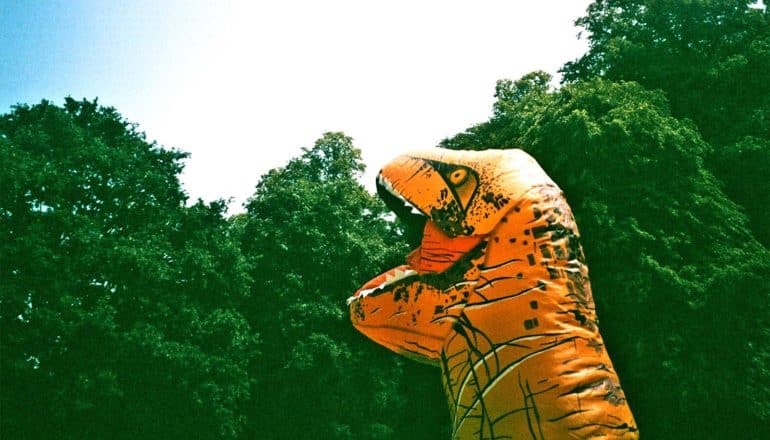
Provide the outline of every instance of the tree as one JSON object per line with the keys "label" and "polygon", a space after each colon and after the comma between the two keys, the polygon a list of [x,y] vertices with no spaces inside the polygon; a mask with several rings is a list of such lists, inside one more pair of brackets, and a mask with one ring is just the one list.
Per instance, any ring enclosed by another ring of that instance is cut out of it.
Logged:
{"label": "tree", "polygon": [[234,438],[245,424],[238,407],[249,397],[248,363],[258,353],[256,336],[240,311],[250,284],[247,263],[231,236],[224,215],[225,203],[197,204],[187,209],[178,178],[186,153],[159,148],[111,108],[67,98],[63,108],[44,101],[35,106],[20,105],[0,118],[0,156],[3,162],[0,222],[4,239],[0,244],[0,303],[2,407],[1,428],[4,436],[15,438],[163,438],[183,436],[193,438]]}
{"label": "tree", "polygon": [[770,370],[766,367],[770,351],[768,336],[770,284],[760,274],[770,273],[770,253],[753,238],[741,209],[722,193],[719,182],[705,167],[704,158],[710,155],[712,146],[702,140],[693,124],[673,117],[663,92],[647,90],[636,83],[591,79],[568,84],[556,91],[548,91],[540,74],[498,84],[498,97],[493,118],[443,143],[450,148],[480,148],[520,146],[531,153],[564,190],[580,226],[603,333],[642,433],[652,438],[767,438],[770,418]]}
{"label": "tree", "polygon": [[766,78],[770,67],[770,11],[746,0],[649,1],[631,0],[601,0],[590,5],[586,16],[576,21],[588,31],[590,48],[587,54],[563,67],[564,78],[567,83],[589,79],[596,76],[615,81],[635,81],[651,90],[661,89],[669,101],[673,116],[692,119],[705,140],[715,147],[706,159],[708,168],[723,182],[726,194],[743,206],[749,216],[754,234],[766,247],[770,247],[770,223],[764,209],[770,202],[770,184],[765,176],[770,175],[770,83]]}
{"label": "tree", "polygon": [[[247,206],[247,212],[237,223],[245,255],[253,261],[254,288],[248,316],[262,334],[264,356],[255,364],[253,373],[259,382],[253,400],[246,437],[279,439],[312,438],[365,439],[438,438],[446,428],[446,411],[441,393],[438,370],[403,362],[394,355],[365,341],[350,325],[345,300],[365,281],[408,253],[401,228],[385,219],[385,207],[365,191],[355,179],[364,168],[359,151],[343,133],[326,133],[300,156],[263,176]],[[426,420],[414,421],[426,402],[438,410]]]}
{"label": "tree", "polygon": [[589,32],[590,49],[587,54],[575,61],[566,64],[563,70],[567,82],[598,76],[612,80],[634,80],[649,89],[661,89],[667,94],[674,115],[693,119],[706,140],[720,145],[734,142],[747,135],[766,137],[770,134],[766,110],[770,108],[770,86],[762,74],[770,69],[770,15],[766,9],[751,7],[754,2],[745,0],[650,1],[628,0],[605,0],[592,3],[586,16],[576,21]]}

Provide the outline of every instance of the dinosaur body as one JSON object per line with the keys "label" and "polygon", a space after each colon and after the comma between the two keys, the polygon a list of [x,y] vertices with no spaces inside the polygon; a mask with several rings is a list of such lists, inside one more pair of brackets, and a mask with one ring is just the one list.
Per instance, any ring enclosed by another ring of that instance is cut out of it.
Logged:
{"label": "dinosaur body", "polygon": [[454,439],[555,439],[576,438],[637,439],[638,431],[598,329],[588,275],[574,218],[560,190],[530,156],[520,150],[460,151],[437,150],[400,156],[381,170],[377,188],[384,200],[401,218],[423,230],[419,247],[407,256],[407,263],[370,280],[349,299],[351,316],[354,326],[373,340],[405,356],[440,367],[452,418]]}

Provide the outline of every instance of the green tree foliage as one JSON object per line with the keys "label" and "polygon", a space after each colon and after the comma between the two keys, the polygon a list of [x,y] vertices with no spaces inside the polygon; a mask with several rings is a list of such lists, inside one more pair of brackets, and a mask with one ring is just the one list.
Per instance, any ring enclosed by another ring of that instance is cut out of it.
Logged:
{"label": "green tree foliage", "polygon": [[547,89],[547,75],[538,71],[519,80],[499,82],[493,118],[443,143],[450,148],[490,148],[519,145],[535,156],[566,193],[580,226],[601,321],[601,326],[641,431],[648,438],[767,438],[770,419],[770,332],[770,283],[765,279],[770,270],[770,253],[753,238],[741,209],[722,193],[719,182],[703,165],[711,150],[692,123],[672,117],[664,93],[648,90],[636,83],[597,79],[575,82],[553,92]]}
{"label": "green tree foliage", "polygon": [[[357,439],[438,438],[445,436],[447,413],[441,392],[438,369],[401,361],[394,355],[367,341],[352,329],[344,299],[368,279],[388,267],[394,266],[407,253],[400,227],[384,220],[385,208],[355,180],[364,167],[359,150],[353,147],[351,139],[340,133],[327,133],[299,157],[263,176],[247,206],[247,213],[236,220],[245,255],[253,261],[253,303],[246,313],[262,333],[264,354],[254,366],[252,373],[258,382],[253,398],[246,437],[280,439],[313,438]],[[418,413],[426,405],[439,409],[432,420],[420,420]]]}
{"label": "green tree foliage", "polygon": [[224,217],[224,203],[198,204],[188,208],[177,178],[185,154],[159,148],[111,108],[99,107],[96,102],[67,100],[63,108],[45,101],[33,106],[20,105],[0,118],[0,160],[2,166],[0,266],[1,398],[1,429],[3,438],[235,438],[245,425],[240,406],[250,395],[249,363],[257,354],[257,338],[240,310],[249,293],[249,269]]}
{"label": "green tree foliage", "polygon": [[[0,434],[4,438],[238,438],[431,439],[448,437],[448,416],[437,370],[398,358],[351,329],[343,299],[370,277],[399,263],[408,251],[400,225],[387,220],[384,207],[355,181],[364,167],[350,137],[329,132],[299,156],[262,177],[245,213],[226,220],[224,202],[188,206],[178,180],[185,154],[159,148],[111,108],[67,99],[63,108],[49,103],[18,107],[0,117]],[[598,0],[578,22],[587,30],[590,48],[585,56],[564,66],[565,86],[550,90],[550,76],[542,71],[498,82],[492,119],[443,142],[449,148],[522,147],[535,156],[566,192],[581,227],[603,333],[644,438],[770,438],[770,215],[770,81],[770,13],[741,0]]]}
{"label": "green tree foliage", "polygon": [[638,0],[600,0],[591,5],[586,16],[576,21],[589,32],[590,49],[584,57],[565,65],[563,70],[567,83],[599,76],[615,81],[636,81],[650,90],[661,89],[669,101],[674,116],[693,120],[705,140],[716,147],[706,159],[707,166],[723,183],[728,195],[744,207],[750,218],[754,235],[770,248],[770,218],[765,213],[770,201],[770,145],[770,52],[770,11],[745,0],[644,1]]}
{"label": "green tree foliage", "polygon": [[770,83],[766,79],[770,66],[770,14],[766,9],[752,8],[753,1],[741,0],[648,1],[632,0],[600,0],[591,5],[586,16],[576,21],[589,32],[590,51],[578,60],[567,64],[563,68],[567,82],[598,76],[613,80],[634,80],[649,89],[661,89],[667,94],[674,115],[694,119],[705,139],[718,144],[733,142],[746,135],[766,137],[770,134]]}
{"label": "green tree foliage", "polygon": [[44,101],[36,106],[20,105],[0,118],[0,154],[3,166],[0,212],[4,240],[0,244],[1,407],[0,432],[10,438],[310,438],[360,439],[441,438],[446,432],[447,416],[436,369],[405,361],[366,340],[351,327],[344,301],[365,280],[402,259],[407,251],[401,226],[385,219],[385,208],[355,181],[364,167],[351,139],[339,133],[328,133],[299,157],[263,176],[245,214],[226,219],[223,201],[185,207],[186,197],[177,181],[185,154],[159,148],[111,108],[67,99],[63,108]]}

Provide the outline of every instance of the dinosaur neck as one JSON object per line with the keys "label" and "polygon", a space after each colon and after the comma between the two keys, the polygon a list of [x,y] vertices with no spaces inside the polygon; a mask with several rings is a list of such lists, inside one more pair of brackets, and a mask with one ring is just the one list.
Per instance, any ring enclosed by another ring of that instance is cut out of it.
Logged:
{"label": "dinosaur neck", "polygon": [[455,439],[500,438],[517,438],[522,432],[530,432],[533,438],[564,438],[565,432],[574,434],[578,439],[606,433],[607,425],[620,438],[636,438],[633,420],[599,332],[587,272],[572,215],[557,187],[541,187],[535,189],[508,213],[489,237],[484,261],[473,293],[454,324],[441,353],[444,385],[452,410]]}

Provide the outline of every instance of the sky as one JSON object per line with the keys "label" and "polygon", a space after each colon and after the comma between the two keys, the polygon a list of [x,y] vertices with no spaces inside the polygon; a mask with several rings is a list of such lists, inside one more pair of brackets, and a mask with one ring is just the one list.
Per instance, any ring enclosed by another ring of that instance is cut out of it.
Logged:
{"label": "sky", "polygon": [[576,59],[587,50],[586,38],[578,39],[574,20],[585,13],[589,0],[369,1],[319,0],[248,1],[144,0],[0,0],[0,114],[18,103],[34,104],[45,98],[61,105],[65,97],[96,99],[103,105],[113,107],[159,145],[190,152],[180,181],[191,200],[231,199],[230,213],[239,212],[262,174],[289,161],[328,131],[342,131],[353,138],[368,168],[361,181],[371,190],[377,169],[401,151],[427,148],[491,117],[495,83],[500,79],[516,79],[533,70],[544,70],[554,75],[565,62]]}

